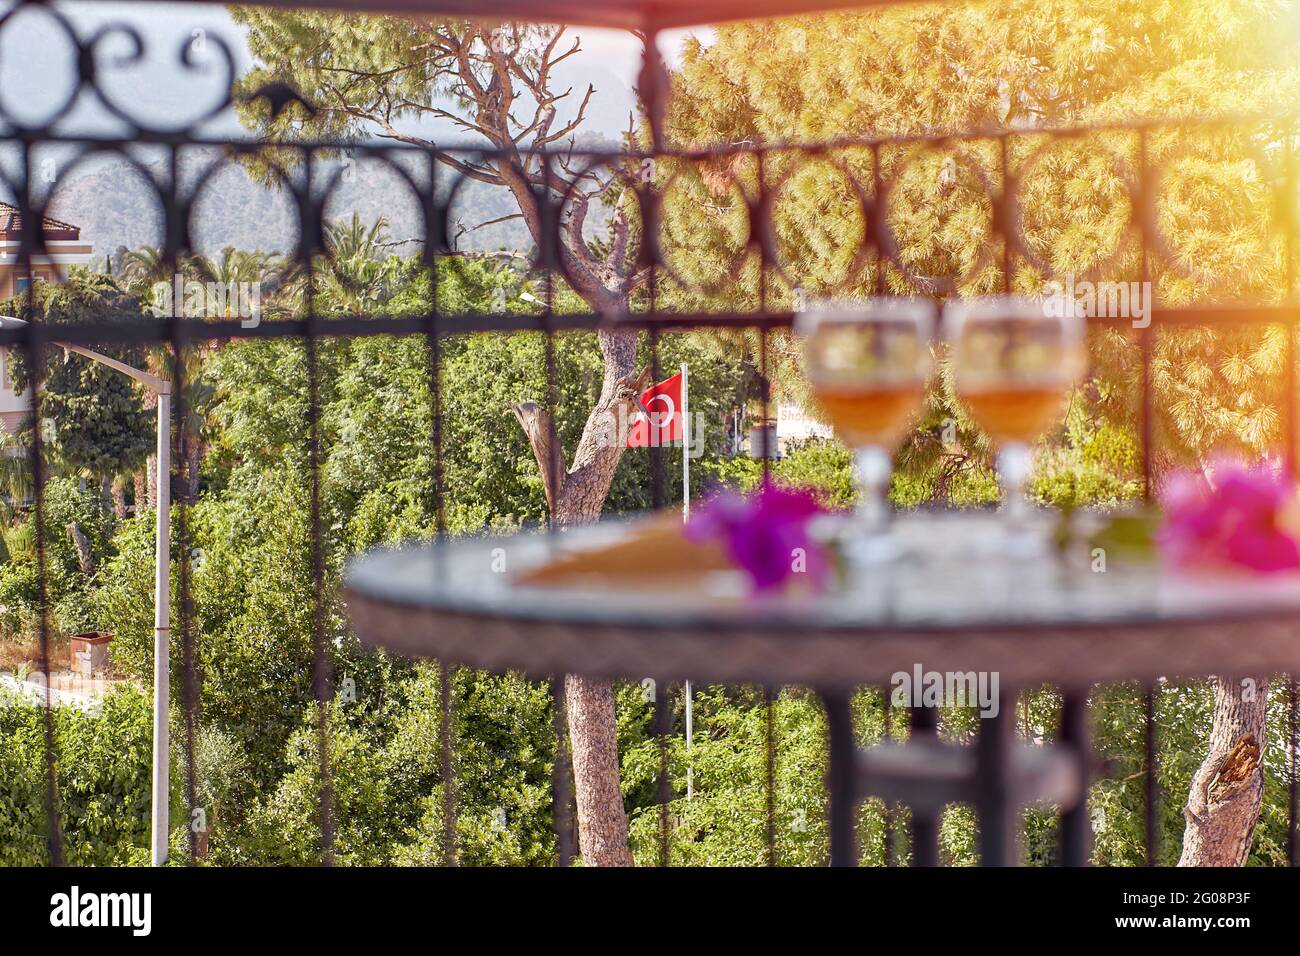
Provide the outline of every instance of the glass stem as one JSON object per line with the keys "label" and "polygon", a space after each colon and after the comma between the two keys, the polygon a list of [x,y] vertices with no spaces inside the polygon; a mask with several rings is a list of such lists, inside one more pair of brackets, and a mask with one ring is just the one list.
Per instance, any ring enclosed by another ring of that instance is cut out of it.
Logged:
{"label": "glass stem", "polygon": [[887,497],[892,467],[891,457],[884,447],[877,445],[867,445],[855,452],[855,461],[859,491],[857,515],[866,530],[871,533],[883,531],[887,523],[888,511]]}
{"label": "glass stem", "polygon": [[1014,531],[1023,530],[1027,523],[1030,509],[1025,493],[1028,479],[1032,464],[1032,452],[1028,445],[1022,442],[1015,442],[1005,445],[999,452],[997,458],[997,468],[1002,480],[1007,524]]}

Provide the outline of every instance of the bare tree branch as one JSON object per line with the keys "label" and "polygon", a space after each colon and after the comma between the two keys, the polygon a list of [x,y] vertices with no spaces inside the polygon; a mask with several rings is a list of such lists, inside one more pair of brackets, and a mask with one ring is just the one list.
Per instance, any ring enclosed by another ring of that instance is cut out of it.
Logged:
{"label": "bare tree branch", "polygon": [[548,510],[554,512],[565,482],[566,476],[563,455],[553,422],[546,410],[532,402],[520,402],[509,406],[528,438],[541,472]]}

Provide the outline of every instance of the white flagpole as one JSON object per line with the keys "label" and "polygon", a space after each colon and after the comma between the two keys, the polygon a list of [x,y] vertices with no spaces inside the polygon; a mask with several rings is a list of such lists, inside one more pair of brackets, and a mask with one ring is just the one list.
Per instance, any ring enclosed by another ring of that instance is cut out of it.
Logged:
{"label": "white flagpole", "polygon": [[[682,463],[683,485],[683,522],[689,521],[690,507],[689,458],[690,452],[690,428],[688,386],[688,366],[683,362],[681,366],[682,386],[682,413],[683,425],[682,430],[683,448]],[[693,737],[693,715],[692,686],[690,680],[686,680],[684,692],[685,699],[686,747],[688,752],[687,783],[687,799],[693,798],[693,769],[690,764],[689,752]]]}
{"label": "white flagpole", "polygon": [[689,520],[690,510],[689,455],[690,445],[690,429],[688,383],[688,367],[684,362],[681,366],[682,386],[682,412],[683,426],[682,430],[683,444],[682,470],[683,474],[683,513],[684,521]]}

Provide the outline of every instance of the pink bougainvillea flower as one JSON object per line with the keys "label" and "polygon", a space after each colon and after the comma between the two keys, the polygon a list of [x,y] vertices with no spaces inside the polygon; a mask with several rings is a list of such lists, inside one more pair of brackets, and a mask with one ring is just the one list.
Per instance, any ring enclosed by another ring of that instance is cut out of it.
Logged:
{"label": "pink bougainvillea flower", "polygon": [[1294,484],[1269,465],[1247,467],[1239,463],[1220,461],[1211,467],[1208,480],[1201,474],[1183,473],[1171,477],[1161,498],[1166,520],[1157,538],[1163,554],[1175,567],[1186,569],[1240,568],[1264,574],[1300,568],[1300,547],[1297,543],[1295,523],[1297,504]]}
{"label": "pink bougainvillea flower", "polygon": [[809,533],[809,521],[824,511],[810,490],[782,488],[766,479],[757,491],[747,496],[724,491],[701,506],[684,529],[687,539],[698,542],[720,540],[731,560],[749,575],[755,593],[771,592],[780,589],[795,577],[806,578],[816,590],[824,586],[830,565],[825,550]]}

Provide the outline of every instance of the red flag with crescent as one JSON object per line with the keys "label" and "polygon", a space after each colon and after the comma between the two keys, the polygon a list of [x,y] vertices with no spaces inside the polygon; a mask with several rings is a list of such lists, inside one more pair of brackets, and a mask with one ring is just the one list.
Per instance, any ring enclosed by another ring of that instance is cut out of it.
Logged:
{"label": "red flag with crescent", "polygon": [[680,372],[663,382],[653,385],[641,394],[638,408],[630,419],[627,447],[645,447],[668,445],[683,439],[682,403],[682,376]]}

